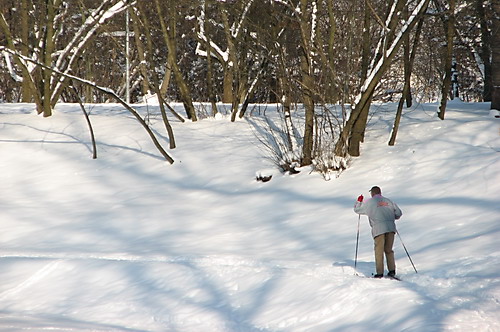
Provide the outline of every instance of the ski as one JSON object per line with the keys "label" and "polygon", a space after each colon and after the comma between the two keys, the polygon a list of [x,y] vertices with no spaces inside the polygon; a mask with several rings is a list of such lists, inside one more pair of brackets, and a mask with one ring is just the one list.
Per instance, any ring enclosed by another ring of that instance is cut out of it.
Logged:
{"label": "ski", "polygon": [[387,275],[383,277],[386,279],[390,279],[400,281],[402,280],[400,278],[396,276],[391,276]]}
{"label": "ski", "polygon": [[387,279],[399,281],[402,281],[399,276],[394,276],[384,275],[384,276],[380,278],[375,278],[372,273],[372,276],[369,276],[361,274],[355,273],[355,276],[363,278],[374,279]]}

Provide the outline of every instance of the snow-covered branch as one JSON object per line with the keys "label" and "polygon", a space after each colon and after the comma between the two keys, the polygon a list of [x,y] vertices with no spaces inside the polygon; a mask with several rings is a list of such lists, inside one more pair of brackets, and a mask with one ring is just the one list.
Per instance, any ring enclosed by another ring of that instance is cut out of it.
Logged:
{"label": "snow-covered branch", "polygon": [[[217,44],[211,39],[209,43],[210,50],[203,50],[204,45],[202,44],[207,44],[209,39],[205,30],[205,26],[207,17],[204,8],[204,0],[201,5],[201,11],[199,16],[197,17],[199,30],[197,32],[198,37],[203,43],[198,42],[195,53],[203,57],[207,57],[208,55],[216,57],[220,61],[226,63],[230,61],[229,47],[227,47],[225,51]],[[241,30],[241,28],[248,14],[250,8],[254,1],[255,0],[249,0],[246,4],[242,14],[230,27],[230,34],[233,39],[235,39],[239,37]]]}
{"label": "snow-covered branch", "polygon": [[430,0],[421,0],[418,4],[414,9],[394,38],[391,44],[385,53],[386,56],[378,59],[377,63],[374,67],[370,72],[354,102],[355,105],[359,103],[362,97],[363,93],[367,90],[369,85],[373,84],[373,80],[378,75],[382,68],[384,64],[394,56],[402,42],[404,36],[408,34],[410,29],[415,25],[417,21],[425,11],[427,7]]}
{"label": "snow-covered branch", "polygon": [[240,19],[234,22],[231,28],[231,33],[232,37],[236,39],[238,37],[241,30],[241,27],[247,16],[249,10],[254,0],[249,0],[246,5]]}
{"label": "snow-covered branch", "polygon": [[8,71],[11,77],[17,82],[21,82],[23,81],[23,77],[19,76],[16,72],[12,64],[11,59],[11,54],[5,51],[2,52],[5,60]]}
{"label": "snow-covered branch", "polygon": [[[71,72],[73,68],[73,64],[80,55],[83,48],[94,34],[96,30],[100,28],[108,19],[125,10],[136,1],[129,0],[104,0],[101,4],[86,20],[63,50],[58,53],[58,58],[54,67],[67,73]],[[54,96],[59,94],[64,79],[60,78],[52,92]]]}

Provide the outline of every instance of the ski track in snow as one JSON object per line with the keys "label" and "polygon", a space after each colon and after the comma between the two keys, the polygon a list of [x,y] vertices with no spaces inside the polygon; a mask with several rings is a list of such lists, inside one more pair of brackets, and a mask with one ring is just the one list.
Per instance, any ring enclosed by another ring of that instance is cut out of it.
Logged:
{"label": "ski track in snow", "polygon": [[[316,285],[319,280],[323,288],[314,291],[326,293],[322,297],[334,297],[339,305],[331,304],[324,308],[315,308],[299,318],[295,316],[281,319],[274,324],[269,322],[257,330],[282,331],[294,330],[293,326],[303,324],[307,321],[328,323],[332,315],[336,315],[340,312],[355,314],[355,308],[346,308],[346,303],[353,301],[352,293],[361,294],[367,299],[374,300],[382,290],[386,292],[385,297],[401,297],[422,306],[431,306],[428,310],[435,311],[462,306],[468,302],[467,295],[473,288],[480,290],[491,281],[459,274],[455,276],[432,276],[428,274],[404,274],[402,282],[386,279],[375,279],[368,275],[364,277],[357,276],[354,268],[342,263],[335,262],[329,265],[299,261],[261,261],[241,256],[205,256],[199,257],[139,256],[122,254],[108,255],[93,254],[79,255],[57,254],[16,254],[12,253],[0,257],[5,259],[45,261],[43,268],[38,269],[28,278],[18,285],[0,294],[0,302],[23,293],[29,294],[29,288],[41,282],[52,273],[56,273],[61,264],[72,263],[88,265],[84,262],[92,261],[121,263],[162,264],[170,265],[174,270],[176,266],[190,267],[194,276],[201,271],[211,280],[220,279],[224,281],[217,287],[223,287],[229,297],[236,297],[240,290],[238,278],[250,276],[260,276],[260,283],[265,284],[275,279],[285,278],[293,284],[293,279],[298,279],[305,284],[311,283]],[[486,328],[486,331],[496,331],[498,324],[488,327],[484,322],[492,316],[480,311],[475,311],[468,315],[467,322],[460,322],[461,330],[465,328]],[[454,331],[448,324],[421,322],[413,322],[413,326],[401,331]],[[483,301],[499,305],[498,293],[482,297]],[[185,294],[185,298],[196,298],[200,296],[200,290],[195,287],[192,291]],[[465,297],[456,296],[456,289],[465,285]],[[362,298],[356,298],[356,304],[362,306],[368,303]],[[189,318],[177,318],[177,324],[182,325],[187,324],[184,320]],[[70,329],[61,328],[61,330],[78,331],[80,328]],[[2,316],[0,311],[0,327],[5,326],[1,323]],[[433,289],[432,293],[428,293],[429,286]],[[283,286],[285,292],[287,286]],[[53,329],[48,327],[43,329]]]}
{"label": "ski track in snow", "polygon": [[29,288],[31,286],[39,282],[53,271],[55,271],[60,263],[58,259],[50,262],[43,267],[37,271],[26,280],[17,286],[11,289],[0,294],[0,302],[5,300],[12,296],[14,296],[18,293]]}

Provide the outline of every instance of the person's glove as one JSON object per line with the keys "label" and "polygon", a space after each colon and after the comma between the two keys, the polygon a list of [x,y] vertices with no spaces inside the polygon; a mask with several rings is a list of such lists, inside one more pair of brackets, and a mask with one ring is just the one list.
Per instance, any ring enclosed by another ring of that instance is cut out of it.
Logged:
{"label": "person's glove", "polygon": [[357,199],[358,202],[363,202],[363,198],[364,199],[363,195],[360,195]]}

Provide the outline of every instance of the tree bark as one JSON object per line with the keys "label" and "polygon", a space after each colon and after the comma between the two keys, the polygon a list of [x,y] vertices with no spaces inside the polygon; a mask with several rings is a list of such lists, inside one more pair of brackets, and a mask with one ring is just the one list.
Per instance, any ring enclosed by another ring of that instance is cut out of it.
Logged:
{"label": "tree bark", "polygon": [[408,59],[405,58],[405,63],[407,60],[407,64],[405,64],[405,82],[402,94],[398,106],[392,132],[388,145],[392,147],[395,143],[398,131],[403,109],[404,102],[406,99],[407,107],[411,107],[411,74],[418,46],[423,23],[423,19],[421,19],[418,24],[414,38],[413,46],[411,52],[408,49]]}
{"label": "tree bark", "polygon": [[177,54],[175,38],[176,12],[172,10],[173,14],[170,16],[169,29],[165,24],[165,20],[162,13],[159,0],[155,0],[156,7],[165,41],[168,49],[168,55],[169,63],[172,68],[176,82],[178,86],[181,98],[188,118],[193,121],[197,121],[197,115],[193,104],[190,90],[183,76],[177,63]]}
{"label": "tree bark", "polygon": [[[148,18],[145,14],[145,12],[141,6],[142,9],[140,11],[145,31],[146,40],[146,44],[148,49],[145,53],[148,57],[148,61],[152,66],[151,70],[153,71],[151,88],[152,88],[158,99],[161,114],[164,125],[168,135],[170,144],[169,147],[173,150],[176,146],[174,133],[167,116],[164,106],[167,105],[160,90],[158,77],[154,71],[153,51],[153,44],[151,36],[150,24]],[[179,117],[176,112],[172,112],[183,122],[185,120]],[[135,19],[138,19],[137,15]]]}
{"label": "tree bark", "polygon": [[491,109],[495,109],[500,110],[500,19],[498,15],[500,12],[500,0],[493,0],[493,7],[497,15],[493,15],[493,20],[491,41],[492,55],[492,92]]}
{"label": "tree bark", "polygon": [[[370,48],[371,32],[371,14],[369,0],[365,0],[364,16],[363,23],[364,27],[363,32],[363,39],[361,63],[361,81],[365,81],[367,77],[369,69],[371,46]],[[369,109],[371,102],[371,96],[370,99],[355,122],[353,128],[348,145],[348,154],[352,156],[359,156],[360,152],[360,143],[364,141],[364,134],[368,117]]]}
{"label": "tree bark", "polygon": [[[412,107],[411,80],[411,75],[413,67],[413,63],[415,56],[416,51],[416,47],[419,42],[419,38],[422,26],[423,20],[421,19],[418,24],[416,30],[413,47],[414,48],[410,49],[410,34],[404,38],[404,74],[405,82],[403,90],[402,98],[404,98],[406,102],[406,107]],[[405,19],[408,19],[408,8],[406,6],[404,10]]]}
{"label": "tree bark", "polygon": [[314,135],[314,99],[313,95],[314,87],[314,81],[312,75],[312,64],[311,51],[312,44],[311,17],[311,10],[308,6],[308,0],[301,0],[301,15],[299,20],[301,32],[301,40],[300,53],[299,51],[301,73],[303,102],[305,110],[305,125],[303,139],[302,155],[301,166],[306,166],[312,164],[313,157]]}
{"label": "tree bark", "polygon": [[355,157],[360,155],[360,143],[364,141],[364,139],[368,117],[369,115],[369,109],[371,105],[373,95],[373,91],[372,94],[369,98],[365,105],[361,111],[359,116],[354,123],[349,139],[348,146],[348,155]]}
{"label": "tree bark", "polygon": [[[24,82],[29,85],[29,89],[32,93],[38,114],[43,113],[42,97],[40,93],[35,84],[35,82],[27,66],[25,61],[21,61],[21,58],[12,54],[15,62],[20,68],[22,73],[23,81]],[[16,49],[14,42],[14,38],[11,33],[10,28],[1,11],[0,14],[0,27],[3,31],[9,49],[15,51]]]}
{"label": "tree bark", "polygon": [[239,113],[239,117],[242,118],[245,114],[247,110],[250,100],[253,96],[258,83],[263,75],[268,66],[269,62],[267,58],[263,58],[261,61],[260,67],[258,72],[256,76],[252,81],[251,85],[248,88],[244,97],[243,102],[241,109]]}
{"label": "tree bark", "polygon": [[371,0],[365,0],[364,3],[365,3],[363,24],[364,30],[363,28],[362,46],[361,69],[361,80],[364,81],[367,77],[369,68],[371,47],[370,43],[371,39],[371,22],[370,9],[368,3]]}
{"label": "tree bark", "polygon": [[[53,2],[55,0],[48,0],[46,3],[46,12],[45,31],[43,39],[43,50],[42,48],[43,55],[39,58],[43,58],[43,62],[46,67],[52,67],[52,58],[53,52],[55,48],[54,35],[54,21],[58,4]],[[48,117],[52,115],[51,94],[52,90],[51,86],[52,72],[49,70],[45,69],[42,71],[43,83],[43,93],[42,91],[43,99],[43,116]]]}
{"label": "tree bark", "polygon": [[[213,70],[214,70],[212,62],[212,57],[210,49],[210,38],[208,35],[207,38],[204,42],[205,42],[205,47],[208,53],[206,58],[207,62],[207,79],[208,99],[211,104],[212,112],[213,117],[218,113],[216,96],[214,85]],[[204,19],[199,23],[204,25],[203,31],[207,31],[208,27],[207,21],[208,20]],[[208,2],[204,0],[203,7],[204,5],[203,12],[204,16],[208,9]]]}
{"label": "tree bark", "polygon": [[[29,33],[30,29],[29,20],[29,11],[28,0],[22,0],[21,3],[21,38],[22,42],[20,48],[21,54],[25,56],[29,56]],[[21,93],[22,93],[21,98],[21,102],[31,102],[32,100],[33,92],[30,84],[28,79],[23,79]]]}
{"label": "tree bark", "polygon": [[[134,32],[134,38],[138,56],[139,58],[139,71],[142,77],[141,91],[143,95],[147,95],[149,88],[150,88],[145,56],[146,52],[143,44],[141,40],[141,35],[139,25],[140,20],[136,10],[132,10],[129,11],[131,15],[133,28]],[[150,38],[147,35],[146,38]]]}
{"label": "tree bark", "polygon": [[[483,63],[484,71],[484,80],[483,97],[483,101],[487,102],[491,101],[492,95],[492,77],[491,48],[494,46],[491,42],[491,37],[490,33],[488,29],[488,23],[486,19],[485,10],[483,5],[485,0],[476,0],[476,11],[480,23],[481,33],[481,51],[479,54]],[[495,15],[491,15],[494,17],[491,19],[495,20]],[[498,15],[500,14],[497,10],[496,13]]]}
{"label": "tree bark", "polygon": [[453,54],[453,46],[455,26],[455,0],[449,0],[449,11],[445,26],[447,44],[444,62],[444,76],[441,93],[441,100],[439,109],[438,116],[441,120],[445,120],[445,115],[448,97],[451,85],[451,74]]}
{"label": "tree bark", "polygon": [[234,122],[237,116],[239,101],[239,96],[240,76],[239,69],[237,52],[234,38],[233,37],[226,8],[222,8],[221,13],[227,44],[228,60],[226,64],[224,72],[223,91],[223,102],[227,103],[231,103],[231,121]]}

